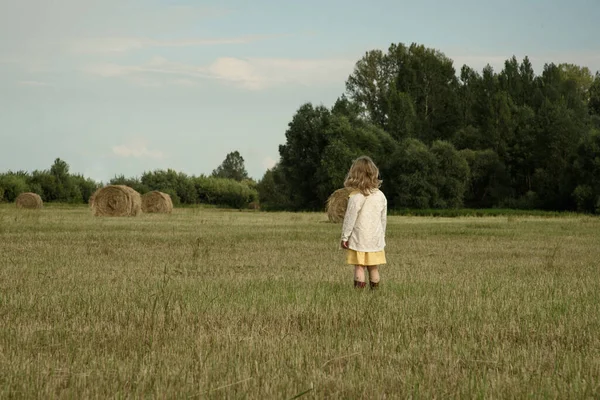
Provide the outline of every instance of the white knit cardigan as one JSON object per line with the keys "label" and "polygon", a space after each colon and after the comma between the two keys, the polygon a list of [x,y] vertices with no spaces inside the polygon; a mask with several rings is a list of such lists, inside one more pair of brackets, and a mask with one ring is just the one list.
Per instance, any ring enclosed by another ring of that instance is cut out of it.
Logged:
{"label": "white knit cardigan", "polygon": [[385,246],[385,236],[387,221],[387,200],[384,194],[380,190],[376,189],[366,196],[359,192],[351,194],[348,200],[348,204],[343,223],[341,241],[349,241],[349,248],[353,250],[364,252],[375,252],[384,250]]}

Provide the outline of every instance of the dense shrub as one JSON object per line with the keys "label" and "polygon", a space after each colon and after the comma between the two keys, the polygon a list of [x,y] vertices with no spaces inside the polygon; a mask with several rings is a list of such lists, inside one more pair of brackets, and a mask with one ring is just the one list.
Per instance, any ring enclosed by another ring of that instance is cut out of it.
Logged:
{"label": "dense shrub", "polygon": [[17,196],[22,193],[30,191],[30,188],[27,182],[27,176],[10,172],[0,175],[0,187],[2,191],[2,195],[1,198],[5,201],[10,202],[14,202]]}
{"label": "dense shrub", "polygon": [[137,178],[127,178],[123,175],[119,175],[110,180],[109,183],[112,185],[124,185],[130,187],[135,190],[142,195],[152,190],[159,190],[157,189],[153,189],[144,184]]}
{"label": "dense shrub", "polygon": [[193,179],[200,202],[203,203],[217,205],[224,205],[236,208],[246,208],[249,203],[258,201],[258,192],[254,189],[250,188],[247,184],[229,179],[200,176]]}

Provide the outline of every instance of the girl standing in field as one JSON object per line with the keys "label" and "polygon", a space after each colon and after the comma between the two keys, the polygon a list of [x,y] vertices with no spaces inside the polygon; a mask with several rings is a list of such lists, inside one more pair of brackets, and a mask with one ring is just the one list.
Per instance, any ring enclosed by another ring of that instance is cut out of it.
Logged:
{"label": "girl standing in field", "polygon": [[368,269],[371,289],[377,289],[380,279],[378,266],[386,263],[385,250],[385,236],[387,220],[387,200],[385,196],[379,189],[382,183],[379,179],[379,169],[369,157],[363,156],[354,161],[347,175],[344,186],[352,191],[349,196],[348,203],[342,228],[341,245],[347,252],[347,263],[355,266],[354,277],[354,287],[362,289],[366,286],[365,273],[365,268]]}

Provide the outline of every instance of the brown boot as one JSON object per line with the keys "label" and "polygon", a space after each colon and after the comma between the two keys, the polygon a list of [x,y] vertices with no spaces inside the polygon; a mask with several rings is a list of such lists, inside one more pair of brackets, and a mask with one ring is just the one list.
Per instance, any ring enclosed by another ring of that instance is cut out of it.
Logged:
{"label": "brown boot", "polygon": [[364,289],[366,286],[366,282],[360,282],[356,280],[354,282],[354,288],[359,289]]}
{"label": "brown boot", "polygon": [[375,290],[379,288],[379,282],[370,282],[370,286],[371,290]]}

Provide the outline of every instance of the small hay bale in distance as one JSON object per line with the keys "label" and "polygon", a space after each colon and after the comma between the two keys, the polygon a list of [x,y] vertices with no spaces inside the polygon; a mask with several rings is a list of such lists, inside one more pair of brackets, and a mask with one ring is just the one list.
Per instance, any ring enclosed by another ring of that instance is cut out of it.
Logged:
{"label": "small hay bale in distance", "polygon": [[335,191],[331,194],[327,201],[326,210],[328,217],[329,221],[335,223],[341,223],[344,219],[349,197],[353,190],[347,188],[343,188]]}
{"label": "small hay bale in distance", "polygon": [[170,195],[159,191],[152,191],[147,193],[142,196],[142,211],[145,213],[171,213],[173,209],[173,204]]}
{"label": "small hay bale in distance", "polygon": [[43,206],[43,202],[41,198],[38,194],[30,192],[25,192],[27,193],[22,193],[15,199],[16,207],[20,209],[41,209]]}
{"label": "small hay bale in distance", "polygon": [[93,196],[91,203],[92,210],[95,216],[112,216],[116,217],[133,216],[138,216],[141,212],[141,197],[139,193],[130,187],[123,185],[109,185],[98,190]]}

